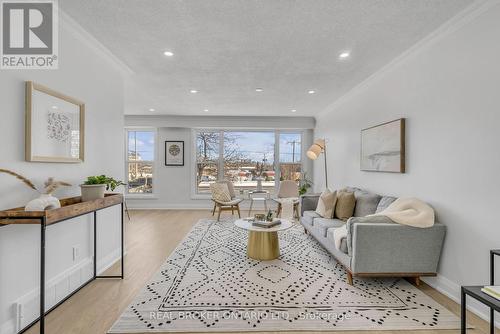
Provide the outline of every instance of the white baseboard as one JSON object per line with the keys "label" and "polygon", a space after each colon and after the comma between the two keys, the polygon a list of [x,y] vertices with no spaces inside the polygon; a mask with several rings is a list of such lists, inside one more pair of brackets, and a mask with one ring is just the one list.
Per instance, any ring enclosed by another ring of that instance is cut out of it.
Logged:
{"label": "white baseboard", "polygon": [[[45,308],[49,309],[90,279],[92,278],[93,272],[93,262],[91,256],[82,260],[71,267],[60,273],[46,282],[45,299]],[[36,288],[22,296],[13,302],[12,307],[12,316],[3,323],[0,327],[0,334],[14,334],[36,319],[39,315],[39,301],[40,289]],[[120,259],[121,251],[119,248],[113,251],[97,262],[97,274],[101,274],[109,268]]]}
{"label": "white baseboard", "polygon": [[[421,279],[426,283],[433,288],[446,296],[455,302],[459,304],[461,303],[461,288],[458,284],[439,274],[435,277],[422,277]],[[484,320],[489,322],[489,308],[472,298],[468,297],[467,300],[467,309],[478,316]],[[495,320],[495,326],[500,329],[500,320]]]}
{"label": "white baseboard", "polygon": [[[127,202],[128,208],[130,210],[204,210],[211,211],[213,208],[213,204],[202,204],[198,203],[170,204],[166,204],[154,202],[149,203],[145,201],[135,203]],[[254,204],[253,211],[260,211],[265,209],[261,203],[258,203]],[[240,206],[240,211],[248,211],[250,204],[243,202]],[[276,209],[276,204],[269,201],[268,204],[268,209]],[[152,204],[150,206],[146,204]]]}

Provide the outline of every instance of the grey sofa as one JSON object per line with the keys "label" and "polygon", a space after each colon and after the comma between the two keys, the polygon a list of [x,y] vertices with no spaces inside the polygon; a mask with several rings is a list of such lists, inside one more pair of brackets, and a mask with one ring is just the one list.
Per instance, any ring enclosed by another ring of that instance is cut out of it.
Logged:
{"label": "grey sofa", "polygon": [[[438,222],[429,228],[418,228],[398,224],[383,216],[365,217],[367,215],[382,211],[397,198],[387,196],[382,196],[357,188],[349,187],[345,189],[354,193],[356,198],[356,204],[353,217],[346,222],[337,219],[321,218],[315,211],[320,194],[301,196],[301,223],[304,227],[306,232],[315,238],[345,269],[347,273],[347,283],[352,284],[352,276],[397,277],[412,277],[418,285],[420,276],[435,276],[445,235],[446,226]],[[334,246],[333,229],[347,224],[348,235],[341,243],[340,250]]]}

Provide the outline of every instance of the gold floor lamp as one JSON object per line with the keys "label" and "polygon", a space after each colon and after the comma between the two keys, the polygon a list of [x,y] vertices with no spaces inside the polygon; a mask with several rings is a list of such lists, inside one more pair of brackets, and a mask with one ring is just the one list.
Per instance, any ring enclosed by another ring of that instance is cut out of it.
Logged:
{"label": "gold floor lamp", "polygon": [[326,140],[324,139],[318,139],[314,141],[314,142],[309,148],[306,154],[311,160],[315,160],[322,154],[320,153],[324,153],[325,178],[326,188],[328,188],[328,177],[327,166],[326,145]]}

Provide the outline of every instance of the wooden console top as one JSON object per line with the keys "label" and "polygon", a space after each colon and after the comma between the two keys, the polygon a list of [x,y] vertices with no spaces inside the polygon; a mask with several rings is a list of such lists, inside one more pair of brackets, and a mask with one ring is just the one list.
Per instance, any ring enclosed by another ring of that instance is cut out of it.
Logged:
{"label": "wooden console top", "polygon": [[46,226],[52,224],[65,220],[108,207],[119,204],[123,202],[123,194],[110,193],[112,194],[106,194],[104,198],[91,201],[82,202],[80,197],[65,198],[60,200],[61,208],[42,211],[24,211],[24,207],[16,208],[0,211],[0,225],[23,224],[41,224],[44,217],[45,217]]}

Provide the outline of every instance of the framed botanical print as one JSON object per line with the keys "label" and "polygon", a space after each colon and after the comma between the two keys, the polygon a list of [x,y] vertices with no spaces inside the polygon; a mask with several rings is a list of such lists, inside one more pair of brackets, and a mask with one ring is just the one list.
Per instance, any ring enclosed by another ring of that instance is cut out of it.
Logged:
{"label": "framed botanical print", "polygon": [[361,171],[367,171],[405,173],[405,119],[401,118],[396,120],[361,130]]}
{"label": "framed botanical print", "polygon": [[184,141],[165,141],[165,166],[184,166]]}
{"label": "framed botanical print", "polygon": [[80,163],[84,161],[84,137],[85,107],[84,103],[78,100],[31,81],[26,81],[26,101],[25,111],[26,115],[25,128],[25,161],[38,162]]}

